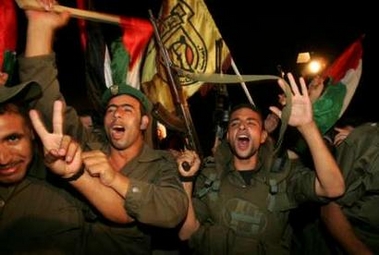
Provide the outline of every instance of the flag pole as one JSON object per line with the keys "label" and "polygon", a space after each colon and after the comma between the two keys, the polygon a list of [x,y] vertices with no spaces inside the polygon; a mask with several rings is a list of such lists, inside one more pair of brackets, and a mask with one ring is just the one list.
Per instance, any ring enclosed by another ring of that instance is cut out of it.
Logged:
{"label": "flag pole", "polygon": [[[216,93],[215,98],[216,106],[215,104],[214,119],[216,128],[215,129],[215,138],[214,143],[212,149],[213,154],[217,147],[221,142],[224,137],[226,130],[227,123],[229,119],[228,115],[230,106],[228,93],[226,85],[224,83],[220,83],[215,87]],[[222,59],[221,61],[222,55],[223,41],[220,37],[220,39],[216,40],[216,73],[222,73]]]}
{"label": "flag pole", "polygon": [[[59,13],[65,12],[66,11],[70,13],[72,17],[85,19],[94,21],[98,21],[106,23],[116,24],[120,24],[121,20],[120,16],[97,12],[94,11],[82,10],[81,9],[68,7],[57,4],[56,3],[53,7],[52,11]],[[44,10],[42,6],[39,4],[37,0],[15,0],[20,9],[25,9],[40,10]]]}
{"label": "flag pole", "polygon": [[[245,83],[246,82],[241,82],[241,85],[250,103],[255,106],[255,104],[249,92]],[[231,65],[235,73],[239,76],[240,76],[239,70],[238,69],[232,57],[231,60]]]}
{"label": "flag pole", "polygon": [[201,159],[203,156],[199,140],[198,139],[186,99],[184,97],[183,91],[177,79],[175,79],[172,70],[172,62],[166,48],[165,48],[160,36],[156,22],[151,10],[149,10],[149,15],[154,29],[155,37],[161,52],[166,69],[167,77],[169,82],[171,92],[173,99],[175,105],[176,113],[181,115],[183,117],[186,128],[186,134],[187,136],[185,140],[187,149],[195,150],[199,155]]}

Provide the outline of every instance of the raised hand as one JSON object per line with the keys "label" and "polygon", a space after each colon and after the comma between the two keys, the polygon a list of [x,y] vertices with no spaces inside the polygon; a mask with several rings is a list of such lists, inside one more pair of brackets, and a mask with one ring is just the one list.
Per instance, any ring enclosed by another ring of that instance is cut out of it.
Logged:
{"label": "raised hand", "polygon": [[43,23],[45,27],[50,27],[54,29],[56,29],[62,27],[67,24],[70,18],[70,14],[69,12],[65,12],[59,13],[53,11],[54,4],[58,3],[54,0],[38,0],[37,5],[39,4],[41,9],[40,10],[36,10],[36,8],[34,8],[26,9],[25,12],[29,22],[39,22]]}
{"label": "raised hand", "polygon": [[56,174],[66,178],[70,177],[79,171],[82,166],[81,153],[81,149],[79,145],[72,137],[63,134],[63,113],[64,103],[58,100],[54,102],[53,121],[53,132],[49,133],[36,110],[30,110],[29,115],[35,130],[43,144],[45,156],[45,164]]}
{"label": "raised hand", "polygon": [[[288,124],[295,127],[299,127],[312,122],[313,120],[313,116],[312,103],[309,97],[306,84],[302,76],[299,80],[301,92],[300,92],[292,74],[288,73],[287,75],[290,85],[292,91],[291,108],[291,112]],[[271,106],[270,109],[271,111],[281,117],[282,112],[278,107]],[[286,84],[281,78],[278,82],[281,88],[285,91]]]}
{"label": "raised hand", "polygon": [[38,0],[37,2],[47,11],[52,10],[53,7],[56,2],[57,4],[57,1],[53,0]]}

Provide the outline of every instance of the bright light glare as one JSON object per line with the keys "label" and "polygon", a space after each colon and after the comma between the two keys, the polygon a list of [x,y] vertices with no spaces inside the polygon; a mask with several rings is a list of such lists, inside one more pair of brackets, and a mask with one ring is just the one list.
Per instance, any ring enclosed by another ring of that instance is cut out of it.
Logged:
{"label": "bright light glare", "polygon": [[[321,55],[310,54],[304,54],[309,52],[305,52],[303,53],[299,53],[298,55],[298,59],[297,64],[300,64],[299,68],[300,66],[301,75],[305,77],[308,76],[312,77],[316,75],[320,75],[324,70],[327,66],[328,62],[326,58]],[[301,60],[299,63],[299,59]]]}
{"label": "bright light glare", "polygon": [[321,61],[316,60],[312,60],[308,65],[308,69],[309,73],[314,74],[316,74],[320,72],[322,68],[322,66],[320,62]]}

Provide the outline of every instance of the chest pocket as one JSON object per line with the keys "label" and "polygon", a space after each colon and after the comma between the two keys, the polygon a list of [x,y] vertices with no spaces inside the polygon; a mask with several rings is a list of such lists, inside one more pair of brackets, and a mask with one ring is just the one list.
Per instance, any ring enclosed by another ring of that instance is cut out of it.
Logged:
{"label": "chest pocket", "polygon": [[263,211],[250,202],[237,198],[228,200],[225,204],[222,213],[222,221],[232,229],[240,236],[249,237],[255,236],[260,234],[266,229],[267,223],[267,218]]}
{"label": "chest pocket", "polygon": [[[263,176],[256,179],[258,182],[265,183],[265,185],[269,186],[269,192],[267,198],[267,209],[272,212],[279,211],[283,211],[291,209],[297,206],[291,201],[288,196],[287,191],[287,182],[286,180],[290,174],[291,168],[291,161],[286,156],[281,158],[276,158],[271,168],[271,171]],[[216,202],[220,188],[221,183],[221,179],[226,176],[219,173],[213,172],[207,176],[207,178],[204,183],[203,188],[197,191],[196,196],[201,198],[207,195],[212,202]]]}
{"label": "chest pocket", "polygon": [[[267,187],[269,191],[266,196],[266,207],[269,212],[282,212],[287,211],[298,206],[289,197],[287,191],[287,179],[291,172],[291,161],[286,157],[279,158],[276,158],[269,171],[254,177],[255,181]],[[221,174],[220,170],[219,173],[213,172],[208,175],[204,183],[203,188],[197,191],[196,196],[200,198],[206,196],[212,203],[216,203],[219,198],[219,193],[222,179],[228,178],[227,174]],[[250,208],[246,210],[238,210],[230,215],[233,217],[241,219],[246,219],[246,221],[259,221],[259,214],[252,216]],[[248,208],[249,206],[242,203],[242,199],[234,208]],[[228,201],[223,201],[224,207]],[[235,197],[231,194],[231,201]],[[256,194],[261,197],[265,194]],[[234,200],[231,204],[237,204]]]}
{"label": "chest pocket", "polygon": [[281,158],[276,158],[270,172],[268,176],[269,193],[267,199],[267,208],[270,212],[274,212],[287,211],[296,207],[297,206],[289,197],[287,191],[287,180],[291,173],[291,161],[286,156]]}
{"label": "chest pocket", "polygon": [[217,174],[215,173],[211,173],[207,178],[205,182],[204,183],[204,187],[197,192],[196,195],[197,197],[201,198],[207,195],[209,196],[211,201],[214,202],[218,199],[218,192],[220,189],[220,185],[221,181]]}

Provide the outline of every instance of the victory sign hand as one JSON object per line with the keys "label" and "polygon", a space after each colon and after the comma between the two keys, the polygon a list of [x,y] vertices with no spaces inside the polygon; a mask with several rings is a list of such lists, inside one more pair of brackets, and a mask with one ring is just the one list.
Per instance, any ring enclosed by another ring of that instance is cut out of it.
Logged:
{"label": "victory sign hand", "polygon": [[49,133],[36,110],[30,110],[29,115],[35,130],[43,143],[45,156],[45,164],[56,174],[64,178],[70,177],[79,171],[82,166],[81,153],[82,152],[79,144],[70,136],[63,134],[63,113],[64,103],[58,100],[54,102],[53,121],[53,132]]}

